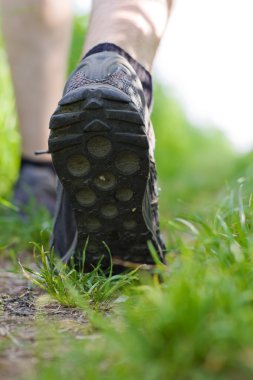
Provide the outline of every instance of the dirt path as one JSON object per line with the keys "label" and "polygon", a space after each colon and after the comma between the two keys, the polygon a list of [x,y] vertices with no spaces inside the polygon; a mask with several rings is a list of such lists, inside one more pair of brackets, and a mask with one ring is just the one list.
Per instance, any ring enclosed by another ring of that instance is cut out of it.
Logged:
{"label": "dirt path", "polygon": [[45,302],[46,297],[41,290],[32,288],[26,279],[19,274],[11,272],[11,263],[4,259],[0,260],[0,368],[0,379],[8,380],[26,378],[36,370],[38,351],[44,346],[44,352],[39,352],[40,358],[43,354],[46,360],[50,359],[50,353],[48,342],[50,342],[50,347],[59,334],[65,334],[66,338],[83,339],[87,330],[87,321],[83,314],[77,309],[66,308],[56,303]]}

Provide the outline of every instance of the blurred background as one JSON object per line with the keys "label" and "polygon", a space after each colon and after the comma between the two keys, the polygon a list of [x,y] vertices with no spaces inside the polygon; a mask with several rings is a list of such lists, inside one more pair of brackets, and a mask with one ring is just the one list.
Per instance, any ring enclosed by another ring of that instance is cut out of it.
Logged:
{"label": "blurred background", "polygon": [[[156,133],[156,155],[159,179],[161,220],[164,227],[171,217],[203,212],[208,209],[227,193],[227,189],[233,189],[243,184],[250,192],[253,181],[252,149],[253,145],[253,115],[252,108],[253,76],[252,72],[253,62],[252,44],[253,28],[252,18],[253,4],[252,0],[206,0],[176,0],[165,36],[158,53],[154,69],[154,85],[155,101],[152,119]],[[10,75],[1,38],[0,48],[0,198],[8,198],[17,174],[19,162],[19,138]],[[69,73],[80,60],[81,49],[87,25],[87,15],[92,1],[75,0],[73,4],[75,15],[72,45],[69,61]]]}

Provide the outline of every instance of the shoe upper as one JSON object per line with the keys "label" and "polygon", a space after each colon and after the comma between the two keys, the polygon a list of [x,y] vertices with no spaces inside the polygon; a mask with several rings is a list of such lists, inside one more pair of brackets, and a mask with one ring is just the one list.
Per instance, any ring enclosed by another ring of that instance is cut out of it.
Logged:
{"label": "shoe upper", "polygon": [[24,206],[30,205],[29,204],[33,198],[36,202],[37,206],[43,207],[47,209],[49,213],[53,216],[55,211],[56,195],[56,176],[52,169],[47,167],[37,167],[33,165],[25,164],[20,170],[18,179],[14,187],[13,203],[21,208],[21,213],[25,213]]}
{"label": "shoe upper", "polygon": [[109,52],[105,52],[101,53],[97,53],[84,59],[70,76],[64,88],[64,95],[80,87],[93,84],[110,85],[117,88],[129,96],[140,112],[144,115],[145,100],[141,83],[134,70],[126,59],[115,53]]}

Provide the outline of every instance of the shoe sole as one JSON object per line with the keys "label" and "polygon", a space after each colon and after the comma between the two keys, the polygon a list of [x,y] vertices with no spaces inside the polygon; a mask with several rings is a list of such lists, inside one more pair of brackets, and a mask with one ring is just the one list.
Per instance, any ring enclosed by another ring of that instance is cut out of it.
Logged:
{"label": "shoe sole", "polygon": [[127,262],[152,264],[153,260],[147,246],[147,241],[151,241],[159,253],[160,248],[152,229],[151,215],[147,216],[143,206],[147,201],[146,189],[149,176],[149,145],[142,117],[129,97],[119,90],[107,85],[92,85],[72,91],[63,97],[56,111],[51,118],[50,127],[49,149],[52,154],[52,160],[59,179],[70,198],[71,206],[74,212],[78,231],[75,259],[81,263],[83,251],[85,246],[86,263],[92,266],[96,265],[103,255],[102,266],[106,268],[110,263],[108,249],[113,260]]}

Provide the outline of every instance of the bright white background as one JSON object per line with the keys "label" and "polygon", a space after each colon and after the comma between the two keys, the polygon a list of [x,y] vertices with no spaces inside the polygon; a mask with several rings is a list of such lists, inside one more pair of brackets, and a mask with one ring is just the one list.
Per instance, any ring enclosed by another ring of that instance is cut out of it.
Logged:
{"label": "bright white background", "polygon": [[[213,125],[223,129],[238,149],[243,150],[253,148],[253,16],[253,0],[176,0],[171,16],[166,33],[158,52],[155,64],[155,73],[172,88],[173,93],[182,104],[190,120],[200,125]],[[90,8],[91,0],[75,0],[75,7],[86,10]]]}

